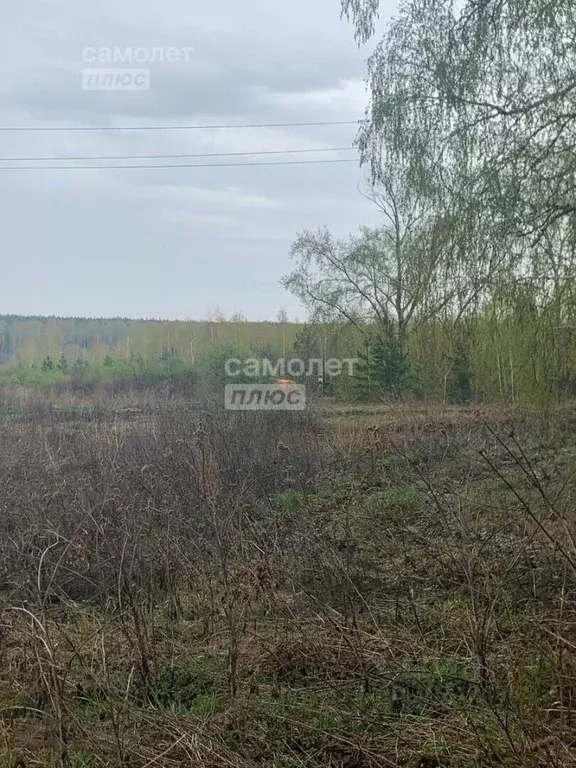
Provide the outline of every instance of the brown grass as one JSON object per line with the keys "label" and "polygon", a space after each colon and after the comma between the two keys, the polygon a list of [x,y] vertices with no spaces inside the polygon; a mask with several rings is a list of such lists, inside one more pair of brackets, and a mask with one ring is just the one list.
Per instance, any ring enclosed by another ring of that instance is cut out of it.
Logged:
{"label": "brown grass", "polygon": [[428,407],[424,410],[373,409],[358,420],[355,413],[234,413],[146,396],[146,400],[119,404],[110,401],[60,404],[24,398],[4,405],[0,436],[0,766],[49,766],[300,766],[576,766],[576,555],[574,410],[539,414]]}

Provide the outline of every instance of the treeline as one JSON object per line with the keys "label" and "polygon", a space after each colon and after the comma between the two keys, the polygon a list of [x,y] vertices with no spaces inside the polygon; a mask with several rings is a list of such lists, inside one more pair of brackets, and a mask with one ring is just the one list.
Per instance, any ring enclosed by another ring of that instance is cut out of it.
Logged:
{"label": "treeline", "polygon": [[206,321],[176,321],[140,320],[119,318],[105,319],[41,317],[25,317],[13,315],[0,315],[0,363],[26,367],[40,365],[48,357],[54,361],[63,356],[70,365],[79,359],[90,364],[101,365],[106,358],[127,359],[135,355],[152,358],[176,352],[192,365],[203,349],[219,341],[232,341],[252,346],[256,350],[269,344],[292,345],[299,324],[291,323],[280,313],[279,322],[249,322],[236,315],[228,320],[220,314]]}
{"label": "treeline", "polygon": [[[199,396],[218,395],[226,382],[251,380],[245,375],[230,377],[225,370],[227,361],[268,360],[272,366],[259,366],[260,372],[273,369],[289,375],[282,361],[301,360],[302,375],[290,376],[317,389],[318,360],[356,359],[351,376],[347,364],[339,375],[325,376],[323,387],[326,393],[349,399],[375,402],[394,399],[433,398],[447,403],[494,402],[541,404],[576,396],[576,302],[567,302],[565,292],[561,302],[536,303],[525,287],[491,302],[483,311],[460,320],[434,320],[409,327],[401,345],[396,334],[384,335],[376,322],[360,326],[349,323],[252,323],[221,321],[212,323],[176,323],[38,319],[2,319],[3,327],[30,334],[23,345],[29,356],[17,353],[0,366],[0,386],[65,387],[88,390],[105,385],[118,392],[126,388],[167,387]],[[120,337],[116,344],[104,342],[116,334]],[[85,333],[83,346],[77,343],[81,333]],[[62,344],[62,339],[73,339],[72,343]],[[271,380],[261,374],[256,380]],[[88,332],[98,327],[98,335]]]}

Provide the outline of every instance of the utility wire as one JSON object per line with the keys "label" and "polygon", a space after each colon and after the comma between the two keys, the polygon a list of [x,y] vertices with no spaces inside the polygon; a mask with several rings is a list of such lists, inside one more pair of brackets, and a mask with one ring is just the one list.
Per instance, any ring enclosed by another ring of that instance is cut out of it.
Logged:
{"label": "utility wire", "polygon": [[212,153],[184,154],[141,155],[91,156],[41,157],[1,157],[0,162],[34,162],[71,161],[84,161],[91,160],[96,161],[100,160],[104,161],[123,160],[154,159],[174,159],[197,158],[228,157],[284,154],[313,153],[350,151],[355,147],[339,147],[337,148],[305,149],[279,150],[275,150],[244,152]]}
{"label": "utility wire", "polygon": [[221,163],[187,164],[147,165],[114,165],[100,166],[96,165],[56,166],[0,166],[0,171],[27,171],[80,170],[133,169],[207,168],[230,167],[282,166],[295,165],[329,164],[358,162],[357,158],[345,158],[343,159],[319,160],[304,160],[269,162]]}
{"label": "utility wire", "polygon": [[358,125],[358,120],[351,121],[333,121],[309,122],[254,124],[241,124],[235,125],[231,124],[217,125],[174,125],[152,126],[124,126],[120,127],[106,126],[99,127],[89,126],[70,127],[40,126],[0,126],[0,131],[7,132],[33,132],[56,131],[64,132],[79,131],[93,132],[104,131],[157,131],[172,130],[227,129],[290,127],[306,127],[338,125]]}

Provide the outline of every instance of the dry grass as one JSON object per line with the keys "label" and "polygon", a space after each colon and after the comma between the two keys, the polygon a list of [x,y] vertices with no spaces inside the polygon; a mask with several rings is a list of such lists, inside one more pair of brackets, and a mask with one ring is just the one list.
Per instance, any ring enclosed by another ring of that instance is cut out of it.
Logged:
{"label": "dry grass", "polygon": [[362,413],[299,414],[233,413],[148,397],[136,403],[93,402],[56,404],[29,399],[5,404],[0,429],[0,766],[265,766],[269,768],[401,766],[576,766],[576,625],[575,412],[570,409],[544,415],[448,408],[382,409]]}

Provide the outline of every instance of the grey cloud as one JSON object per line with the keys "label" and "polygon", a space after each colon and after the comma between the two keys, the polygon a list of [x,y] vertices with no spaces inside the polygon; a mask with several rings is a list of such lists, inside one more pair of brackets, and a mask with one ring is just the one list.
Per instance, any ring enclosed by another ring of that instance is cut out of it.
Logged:
{"label": "grey cloud", "polygon": [[[241,310],[255,318],[273,317],[280,306],[302,316],[298,303],[278,285],[279,278],[290,269],[289,247],[297,231],[325,224],[342,236],[375,219],[375,212],[356,191],[364,173],[352,163],[340,165],[152,170],[0,172],[0,226],[4,235],[0,266],[12,280],[0,282],[0,302],[4,311],[175,317],[202,316],[217,306],[226,312]],[[346,80],[363,77],[365,66],[352,38],[352,29],[338,20],[338,0],[295,0],[289,5],[260,0],[215,0],[212,4],[143,0],[103,0],[89,7],[72,0],[25,0],[5,11],[6,44],[0,45],[0,123],[7,125],[78,125],[200,123],[269,123],[360,118],[357,102],[333,96]],[[134,133],[3,133],[3,156],[113,155],[224,152],[347,146],[354,136],[354,126],[316,128]],[[79,85],[85,47],[190,46],[195,48],[189,63],[152,65],[151,91],[125,94],[84,92]],[[326,92],[326,99],[305,96],[311,92]]]}
{"label": "grey cloud", "polygon": [[[35,68],[27,67],[0,100],[0,105],[24,108],[37,119],[62,120],[83,120],[87,123],[102,124],[102,116],[123,115],[141,118],[179,118],[197,115],[267,117],[276,120],[283,112],[271,103],[265,104],[258,97],[258,91],[290,93],[336,87],[341,79],[363,76],[363,63],[358,59],[339,58],[331,54],[308,58],[294,57],[289,45],[283,53],[276,50],[251,52],[249,44],[232,46],[212,39],[209,44],[200,45],[191,55],[190,61],[177,64],[150,64],[152,88],[144,92],[90,92],[81,90],[81,70],[95,66],[79,59]],[[177,47],[171,39],[165,47]],[[144,38],[140,37],[137,42],[147,46]],[[149,37],[157,45],[157,37]]]}

